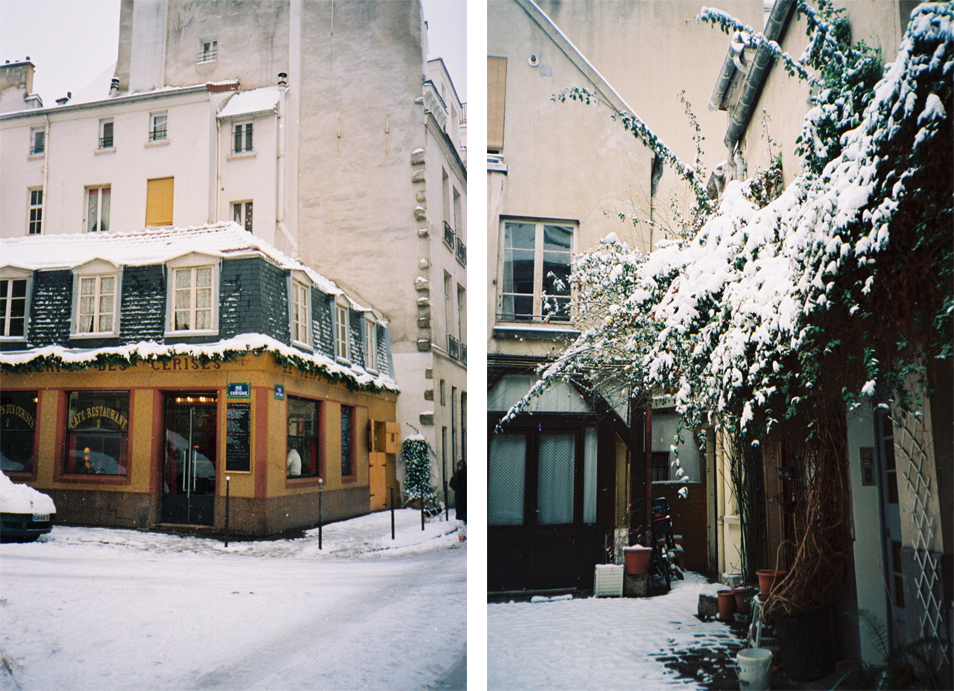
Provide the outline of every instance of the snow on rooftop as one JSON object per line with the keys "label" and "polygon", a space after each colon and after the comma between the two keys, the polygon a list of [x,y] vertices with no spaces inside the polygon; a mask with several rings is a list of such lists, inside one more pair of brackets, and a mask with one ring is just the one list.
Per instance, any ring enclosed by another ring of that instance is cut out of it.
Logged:
{"label": "snow on rooftop", "polygon": [[218,115],[219,118],[233,117],[268,112],[276,109],[280,94],[278,86],[271,86],[237,93],[230,97],[228,101]]}
{"label": "snow on rooftop", "polygon": [[[178,257],[195,252],[226,258],[259,254],[266,256],[283,268],[303,271],[326,294],[339,295],[344,293],[337,285],[301,262],[288,256],[233,222],[198,227],[146,229],[133,232],[120,232],[25,236],[0,240],[0,266],[11,266],[32,270],[73,268],[101,258],[116,265],[137,266],[163,263]],[[354,303],[357,309],[369,310]]]}

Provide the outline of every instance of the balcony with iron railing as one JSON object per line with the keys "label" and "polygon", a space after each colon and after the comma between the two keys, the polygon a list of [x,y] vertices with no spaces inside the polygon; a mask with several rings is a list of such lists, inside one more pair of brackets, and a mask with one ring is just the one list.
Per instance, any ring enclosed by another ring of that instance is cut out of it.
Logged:
{"label": "balcony with iron railing", "polygon": [[443,240],[446,246],[453,252],[455,247],[455,232],[448,222],[444,220],[443,225],[444,234],[443,235]]}
{"label": "balcony with iron railing", "polygon": [[99,139],[99,149],[108,149],[113,148],[114,144],[113,136],[104,136]]}
{"label": "balcony with iron railing", "polygon": [[217,60],[217,48],[211,48],[208,50],[198,51],[196,59],[197,63],[211,62]]}
{"label": "balcony with iron railing", "polygon": [[452,359],[459,359],[460,355],[459,350],[459,341],[453,335],[448,335],[448,353]]}
{"label": "balcony with iron railing", "polygon": [[455,255],[458,261],[461,265],[466,266],[466,247],[459,237],[456,240],[456,248]]}

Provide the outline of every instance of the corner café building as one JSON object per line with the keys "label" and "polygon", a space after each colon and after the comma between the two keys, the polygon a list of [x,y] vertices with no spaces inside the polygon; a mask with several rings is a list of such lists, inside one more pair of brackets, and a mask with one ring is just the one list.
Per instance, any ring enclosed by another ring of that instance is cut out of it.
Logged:
{"label": "corner caf\u00e9 building", "polygon": [[0,241],[0,296],[4,331],[0,343],[0,457],[4,474],[50,494],[57,505],[57,523],[220,533],[224,529],[227,479],[230,497],[230,533],[263,537],[318,524],[319,490],[325,522],[385,509],[388,486],[396,486],[395,459],[401,441],[395,418],[396,396],[387,326],[381,315],[349,298],[336,285],[231,223],[199,228],[19,238]]}

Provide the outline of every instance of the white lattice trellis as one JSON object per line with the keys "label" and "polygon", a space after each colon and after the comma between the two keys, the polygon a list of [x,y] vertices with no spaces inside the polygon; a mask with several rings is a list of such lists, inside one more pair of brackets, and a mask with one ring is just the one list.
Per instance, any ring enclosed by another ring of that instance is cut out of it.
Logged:
{"label": "white lattice trellis", "polygon": [[[918,612],[921,637],[941,637],[942,606],[938,593],[940,585],[939,558],[932,550],[935,537],[935,520],[929,505],[937,500],[932,494],[932,469],[927,451],[929,445],[927,428],[921,415],[896,415],[894,417],[896,456],[903,465],[903,474],[913,498],[911,513],[916,533],[913,541],[914,557],[918,572],[914,582],[916,597],[920,606]],[[944,649],[942,653],[947,661],[948,653]]]}

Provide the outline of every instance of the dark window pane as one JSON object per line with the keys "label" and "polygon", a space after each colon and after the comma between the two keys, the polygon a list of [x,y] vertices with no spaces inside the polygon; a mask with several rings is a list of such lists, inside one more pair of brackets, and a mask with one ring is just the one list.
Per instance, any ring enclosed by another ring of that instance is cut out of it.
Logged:
{"label": "dark window pane", "polygon": [[353,407],[348,406],[341,406],[341,460],[342,476],[344,477],[353,475],[352,460],[352,433],[351,435]]}
{"label": "dark window pane", "polygon": [[572,233],[572,229],[562,226],[544,225],[544,251],[561,251],[569,253],[571,249]]}
{"label": "dark window pane", "polygon": [[6,472],[32,472],[35,453],[36,405],[37,392],[29,391],[26,392],[4,392],[0,393],[0,457],[0,469]]}
{"label": "dark window pane", "polygon": [[509,222],[505,224],[505,247],[510,248],[530,249],[532,251],[535,246],[535,224],[527,223],[511,223]]}

